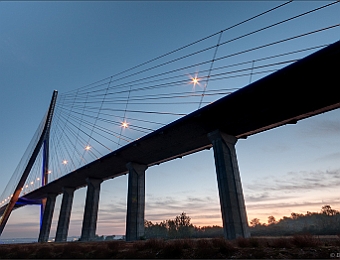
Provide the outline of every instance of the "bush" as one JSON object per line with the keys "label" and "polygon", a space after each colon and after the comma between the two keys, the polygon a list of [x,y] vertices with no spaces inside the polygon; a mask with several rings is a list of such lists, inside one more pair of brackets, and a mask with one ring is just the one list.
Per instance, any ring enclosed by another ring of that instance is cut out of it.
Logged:
{"label": "bush", "polygon": [[270,244],[271,247],[278,248],[291,248],[292,246],[290,240],[291,239],[283,238],[279,238],[277,239],[273,239],[271,243]]}
{"label": "bush", "polygon": [[250,247],[250,244],[248,239],[242,237],[238,237],[236,240],[236,244],[237,246],[242,248],[249,247]]}
{"label": "bush", "polygon": [[168,241],[165,245],[163,249],[163,250],[162,254],[164,258],[180,258],[182,254],[183,251],[181,247],[178,247],[178,244],[173,241]]}
{"label": "bush", "polygon": [[151,239],[147,240],[144,244],[145,248],[148,249],[154,250],[158,250],[162,249],[165,245],[165,243],[163,239]]}
{"label": "bush", "polygon": [[53,258],[53,251],[51,247],[47,246],[41,246],[43,247],[38,247],[38,248],[35,253],[35,258],[39,258],[39,259],[43,258],[47,259],[45,258]]}
{"label": "bush", "polygon": [[213,247],[218,248],[219,250],[222,254],[226,254],[228,255],[236,251],[235,247],[228,241],[227,241],[223,238],[213,238],[212,241]]}
{"label": "bush", "polygon": [[250,247],[260,247],[260,244],[258,239],[256,238],[250,237],[252,238],[248,238],[248,240]]}
{"label": "bush", "polygon": [[312,235],[308,234],[303,234],[301,235],[294,235],[291,241],[292,244],[296,246],[301,248],[306,247],[316,247],[320,245],[321,244],[319,240]]}

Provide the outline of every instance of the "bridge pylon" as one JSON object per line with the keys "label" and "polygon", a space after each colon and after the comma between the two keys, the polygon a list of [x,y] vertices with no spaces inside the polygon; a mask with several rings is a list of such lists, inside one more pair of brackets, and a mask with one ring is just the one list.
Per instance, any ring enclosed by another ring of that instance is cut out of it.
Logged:
{"label": "bridge pylon", "polygon": [[[0,220],[0,235],[1,235],[10,216],[10,215],[19,199],[20,194],[30,172],[42,147],[43,147],[43,154],[42,185],[46,185],[48,180],[47,176],[48,172],[49,144],[49,136],[53,115],[54,110],[56,103],[58,92],[57,90],[54,90],[44,125],[40,136],[35,146],[31,156],[27,163],[19,181],[7,206]],[[41,206],[41,220],[42,222],[42,217],[46,202],[43,198]]]}

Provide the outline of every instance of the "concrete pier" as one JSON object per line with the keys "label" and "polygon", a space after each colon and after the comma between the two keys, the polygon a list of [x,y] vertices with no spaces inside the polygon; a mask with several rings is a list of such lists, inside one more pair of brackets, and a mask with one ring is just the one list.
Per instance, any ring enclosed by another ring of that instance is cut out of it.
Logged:
{"label": "concrete pier", "polygon": [[63,190],[63,195],[61,207],[60,212],[57,229],[56,235],[55,242],[62,242],[67,241],[67,237],[68,233],[70,219],[72,207],[74,192],[75,188],[68,188],[64,187]]}
{"label": "concrete pier", "polygon": [[224,237],[227,239],[234,239],[238,237],[249,237],[250,235],[248,228],[248,224],[240,176],[235,148],[235,145],[237,141],[236,137],[223,133],[218,130],[209,133],[208,136],[213,145],[219,192],[221,208],[224,233]]}
{"label": "concrete pier", "polygon": [[43,213],[41,226],[39,235],[38,242],[47,242],[49,237],[52,220],[55,206],[56,196],[58,195],[54,194],[48,194],[47,199],[46,197],[46,202]]}
{"label": "concrete pier", "polygon": [[98,210],[100,191],[100,185],[103,181],[100,179],[87,178],[86,180],[88,185],[87,190],[86,201],[83,220],[82,231],[80,240],[83,241],[90,241],[94,239],[96,231],[97,222]]}
{"label": "concrete pier", "polygon": [[127,211],[126,226],[126,241],[131,241],[138,240],[144,236],[144,223],[145,201],[145,171],[148,166],[130,162],[125,166],[129,169],[128,184]]}

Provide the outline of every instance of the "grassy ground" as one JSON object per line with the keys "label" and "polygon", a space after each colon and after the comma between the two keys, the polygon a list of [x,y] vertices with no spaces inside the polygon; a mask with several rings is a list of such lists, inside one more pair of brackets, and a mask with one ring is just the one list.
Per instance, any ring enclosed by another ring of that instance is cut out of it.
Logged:
{"label": "grassy ground", "polygon": [[186,259],[213,258],[259,259],[268,258],[278,259],[289,258],[308,259],[312,258],[323,259],[340,258],[340,240],[337,236],[331,237],[318,237],[307,235],[298,235],[293,237],[283,238],[279,237],[275,238],[264,237],[244,239],[242,238],[232,241],[227,241],[221,238],[205,239],[188,239],[168,240],[152,239],[144,241],[129,242],[119,241],[95,242],[44,243],[18,244],[0,245],[0,258],[14,258],[18,259],[37,258],[79,258],[83,259],[90,258],[97,258],[101,259],[116,258],[122,259],[127,258],[182,258]]}

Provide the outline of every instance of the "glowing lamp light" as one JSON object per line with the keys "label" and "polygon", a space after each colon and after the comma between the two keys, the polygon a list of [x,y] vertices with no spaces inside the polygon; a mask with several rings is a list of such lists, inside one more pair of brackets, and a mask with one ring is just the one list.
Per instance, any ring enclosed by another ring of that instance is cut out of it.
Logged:
{"label": "glowing lamp light", "polygon": [[123,123],[122,121],[121,127],[126,128],[128,128],[128,124],[125,120]]}
{"label": "glowing lamp light", "polygon": [[194,86],[197,84],[199,84],[199,80],[196,76],[195,78],[192,78],[192,82],[190,83],[194,84]]}
{"label": "glowing lamp light", "polygon": [[33,181],[29,184],[33,185],[35,183]]}
{"label": "glowing lamp light", "polygon": [[28,188],[28,184],[24,187]]}
{"label": "glowing lamp light", "polygon": [[37,178],[37,181],[41,180],[39,179],[41,178]]}
{"label": "glowing lamp light", "polygon": [[50,170],[47,172],[49,174],[53,172]]}
{"label": "glowing lamp light", "polygon": [[195,88],[196,85],[200,85],[199,81],[201,80],[197,77],[197,73],[195,76],[196,77],[191,77],[190,75],[191,80],[190,84],[193,84],[193,88]]}
{"label": "glowing lamp light", "polygon": [[67,160],[63,160],[62,164],[66,165],[68,162]]}
{"label": "glowing lamp light", "polygon": [[91,146],[87,145],[85,148],[86,151],[89,151],[91,148]]}

